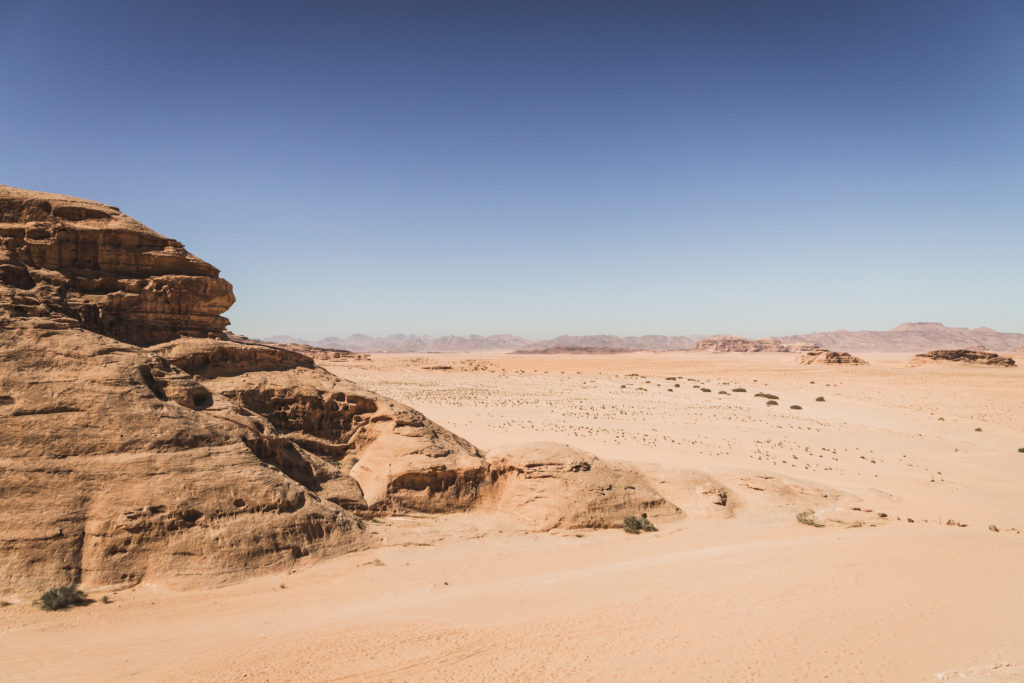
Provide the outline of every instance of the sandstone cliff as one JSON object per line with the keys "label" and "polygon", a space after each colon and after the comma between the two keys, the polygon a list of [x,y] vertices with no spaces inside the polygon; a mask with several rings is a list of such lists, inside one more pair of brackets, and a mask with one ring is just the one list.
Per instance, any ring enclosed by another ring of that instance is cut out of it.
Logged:
{"label": "sandstone cliff", "polygon": [[560,446],[539,445],[498,453],[488,460],[472,445],[411,409],[318,368],[310,357],[291,349],[225,340],[223,313],[233,301],[231,288],[211,266],[112,207],[88,201],[3,187],[0,191],[0,585],[0,597],[26,595],[67,583],[116,588],[147,581],[183,586],[235,580],[255,572],[288,569],[304,558],[322,557],[376,544],[361,517],[398,511],[449,512],[481,506],[509,512],[528,528],[620,525],[624,511],[647,509],[662,515],[679,514],[632,467],[609,464]]}
{"label": "sandstone cliff", "polygon": [[179,242],[164,237],[108,205],[70,197],[0,186],[0,281],[6,301],[0,312],[5,318],[42,316],[69,326],[80,327],[137,345],[148,345],[183,336],[221,335],[229,321],[220,315],[234,303],[231,285],[219,277],[219,270],[188,253]]}

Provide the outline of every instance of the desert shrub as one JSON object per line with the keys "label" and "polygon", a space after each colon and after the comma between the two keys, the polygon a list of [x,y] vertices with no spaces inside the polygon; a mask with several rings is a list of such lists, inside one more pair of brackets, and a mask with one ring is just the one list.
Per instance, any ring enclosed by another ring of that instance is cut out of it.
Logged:
{"label": "desert shrub", "polygon": [[0,608],[7,607],[11,605],[11,603],[7,601],[0,601]]}
{"label": "desert shrub", "polygon": [[638,534],[642,532],[653,532],[657,530],[644,513],[641,517],[631,516],[625,517],[623,521],[623,527],[626,532],[632,534]]}
{"label": "desert shrub", "polygon": [[808,509],[797,514],[796,518],[799,523],[816,527],[822,527],[824,525],[817,521],[813,510]]}
{"label": "desert shrub", "polygon": [[726,390],[721,390],[717,393],[724,395],[728,395],[729,392],[725,391]]}
{"label": "desert shrub", "polygon": [[779,398],[777,395],[769,394],[771,393],[758,392],[753,396],[767,399],[776,400]]}
{"label": "desert shrub", "polygon": [[1024,447],[1020,448],[1018,450],[1019,453],[1024,453]]}
{"label": "desert shrub", "polygon": [[51,589],[43,593],[39,600],[35,603],[45,611],[51,611],[65,609],[72,606],[88,604],[88,596],[74,585],[67,585],[60,587]]}
{"label": "desert shrub", "polygon": [[973,431],[980,432],[982,431],[982,428],[978,427]]}
{"label": "desert shrub", "polygon": [[826,399],[822,396],[820,396],[815,399],[818,402],[824,402],[825,400]]}
{"label": "desert shrub", "polygon": [[741,393],[745,393],[747,391],[746,389],[741,387],[737,387],[732,389],[733,392]]}
{"label": "desert shrub", "polygon": [[790,409],[797,410],[802,410],[802,407],[799,405],[795,405],[795,404],[790,406]]}
{"label": "desert shrub", "polygon": [[702,388],[701,391],[706,393],[710,393],[712,390],[709,388]]}
{"label": "desert shrub", "polygon": [[774,400],[768,400],[766,403],[766,405],[770,406],[774,406],[778,405],[778,401]]}

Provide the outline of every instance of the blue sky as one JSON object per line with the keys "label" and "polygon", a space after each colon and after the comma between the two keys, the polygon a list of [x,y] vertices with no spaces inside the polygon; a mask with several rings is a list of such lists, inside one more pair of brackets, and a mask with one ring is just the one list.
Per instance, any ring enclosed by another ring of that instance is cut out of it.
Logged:
{"label": "blue sky", "polygon": [[110,202],[219,267],[236,288],[232,329],[249,335],[291,334],[308,338],[355,333],[665,334],[727,332],[755,336],[837,329],[883,329],[919,319],[1024,332],[1024,2],[966,2],[463,2],[0,2],[0,183]]}

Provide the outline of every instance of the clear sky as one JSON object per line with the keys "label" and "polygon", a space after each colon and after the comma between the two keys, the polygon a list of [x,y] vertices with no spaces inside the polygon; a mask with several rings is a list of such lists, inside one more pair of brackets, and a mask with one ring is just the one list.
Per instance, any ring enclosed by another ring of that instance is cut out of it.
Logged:
{"label": "clear sky", "polygon": [[729,333],[757,336],[837,329],[886,329],[908,320],[1024,331],[1024,1],[972,1],[642,2],[427,2],[63,2],[0,0],[0,183],[91,198],[113,204],[211,262],[236,286],[231,329],[254,336],[286,334],[309,338],[354,333],[660,334]]}

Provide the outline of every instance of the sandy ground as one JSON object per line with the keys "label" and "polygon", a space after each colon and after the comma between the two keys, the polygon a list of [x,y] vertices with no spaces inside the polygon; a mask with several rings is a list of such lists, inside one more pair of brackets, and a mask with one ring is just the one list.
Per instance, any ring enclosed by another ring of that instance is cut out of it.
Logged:
{"label": "sandy ground", "polygon": [[[869,367],[803,367],[787,354],[677,354],[595,356],[391,355],[332,366],[337,373],[412,405],[483,448],[534,440],[563,441],[605,457],[701,470],[725,477],[751,471],[850,492],[875,521],[861,526],[808,527],[768,506],[740,508],[732,519],[682,519],[645,536],[630,536],[616,530],[524,533],[502,518],[482,514],[395,518],[373,525],[385,546],[281,575],[259,577],[223,589],[177,592],[147,585],[112,595],[112,601],[51,615],[21,603],[0,609],[0,680],[576,680],[811,681],[1024,680],[1024,533],[1024,424],[1024,369],[905,366],[906,356],[867,356]],[[779,395],[779,406],[769,407],[757,392]],[[842,511],[822,508],[822,519]]]}

